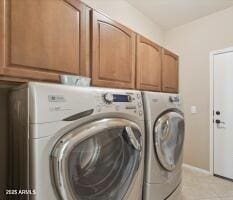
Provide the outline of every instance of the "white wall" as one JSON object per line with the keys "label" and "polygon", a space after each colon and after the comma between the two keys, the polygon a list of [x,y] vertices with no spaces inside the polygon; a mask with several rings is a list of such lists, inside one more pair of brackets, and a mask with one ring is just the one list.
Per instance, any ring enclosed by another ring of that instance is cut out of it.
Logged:
{"label": "white wall", "polygon": [[120,23],[130,28],[136,32],[139,33],[155,42],[160,45],[163,45],[163,41],[164,33],[162,29],[159,25],[157,25],[151,20],[140,12],[135,8],[125,1],[123,0],[113,0],[115,1],[109,0],[81,0],[85,3],[91,7],[97,10],[101,11]]}
{"label": "white wall", "polygon": [[[186,130],[185,155],[184,161],[189,164],[205,169],[209,169],[209,92],[209,54],[211,50],[215,50],[233,46],[233,7],[208,16],[197,20],[185,25],[170,30],[165,33],[165,46],[170,49],[179,54],[180,58],[180,90],[183,97],[184,109],[186,120]],[[198,110],[197,114],[191,114],[190,109],[191,105],[196,105]]]}

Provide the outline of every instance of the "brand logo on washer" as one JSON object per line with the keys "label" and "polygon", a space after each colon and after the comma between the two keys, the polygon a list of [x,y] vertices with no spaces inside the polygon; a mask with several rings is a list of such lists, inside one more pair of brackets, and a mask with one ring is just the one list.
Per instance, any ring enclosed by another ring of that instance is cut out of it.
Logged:
{"label": "brand logo on washer", "polygon": [[49,95],[48,98],[49,102],[65,102],[66,101],[64,96],[60,95]]}

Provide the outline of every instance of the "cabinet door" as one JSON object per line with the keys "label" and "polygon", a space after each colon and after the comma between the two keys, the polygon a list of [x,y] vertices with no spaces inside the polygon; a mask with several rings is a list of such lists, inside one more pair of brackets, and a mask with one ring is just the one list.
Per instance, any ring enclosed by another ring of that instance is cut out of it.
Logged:
{"label": "cabinet door", "polygon": [[156,91],[161,91],[161,78],[162,58],[162,53],[161,47],[154,43],[143,37],[138,35],[137,38],[137,82],[136,84],[138,89]]}
{"label": "cabinet door", "polygon": [[[5,3],[5,10],[4,17],[0,19],[1,20],[0,24],[5,31],[4,46],[5,55],[3,65],[0,59],[0,66],[4,75],[22,78],[31,79],[49,80],[53,81],[58,80],[58,75],[62,73],[79,75],[80,74],[85,75],[88,73],[87,66],[87,59],[88,51],[86,21],[88,8],[76,0],[11,0],[7,1],[1,0],[0,11],[4,1]],[[5,27],[1,24],[4,23]]]}
{"label": "cabinet door", "polygon": [[165,49],[163,49],[163,53],[162,68],[162,90],[163,92],[176,93],[178,92],[178,60],[179,62],[178,56]]}
{"label": "cabinet door", "polygon": [[135,88],[135,42],[136,34],[129,29],[94,11],[93,10],[92,21],[92,72],[92,80],[93,85],[98,86],[106,87],[127,88]]}

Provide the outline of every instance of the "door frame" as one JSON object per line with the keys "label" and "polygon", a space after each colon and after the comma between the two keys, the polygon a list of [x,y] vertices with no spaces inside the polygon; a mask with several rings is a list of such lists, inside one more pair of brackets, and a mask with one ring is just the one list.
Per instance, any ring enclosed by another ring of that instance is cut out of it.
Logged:
{"label": "door frame", "polygon": [[214,175],[214,122],[213,124],[214,117],[213,113],[214,107],[214,56],[220,54],[228,53],[229,52],[233,52],[233,47],[229,47],[231,48],[227,48],[218,50],[211,51],[209,55],[209,70],[210,80],[209,78],[210,87],[209,108],[209,136],[210,140],[209,159],[209,170],[211,175]]}

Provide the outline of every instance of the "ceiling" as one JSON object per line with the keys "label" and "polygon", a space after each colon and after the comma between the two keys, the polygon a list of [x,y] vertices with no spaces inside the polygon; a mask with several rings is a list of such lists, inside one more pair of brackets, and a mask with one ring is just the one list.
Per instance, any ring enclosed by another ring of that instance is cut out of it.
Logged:
{"label": "ceiling", "polygon": [[190,22],[196,19],[209,15],[213,13],[227,8],[233,6],[233,0],[126,0],[140,11],[150,18],[156,23],[163,27],[165,29],[170,29]]}

